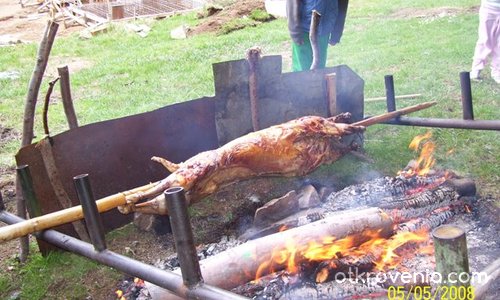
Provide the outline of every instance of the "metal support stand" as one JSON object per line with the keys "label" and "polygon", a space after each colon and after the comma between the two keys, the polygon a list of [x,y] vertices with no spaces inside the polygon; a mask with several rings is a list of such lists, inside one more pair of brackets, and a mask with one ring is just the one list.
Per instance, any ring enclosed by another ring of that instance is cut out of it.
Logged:
{"label": "metal support stand", "polygon": [[396,110],[396,104],[395,91],[394,86],[393,75],[385,75],[384,79],[385,83],[386,94],[387,108],[387,112],[391,112]]}
{"label": "metal support stand", "polygon": [[26,202],[29,215],[30,218],[41,216],[42,214],[41,208],[38,201],[33,187],[33,183],[30,171],[28,165],[21,165],[16,168],[17,174],[20,181],[23,196]]}
{"label": "metal support stand", "polygon": [[169,213],[172,230],[179,261],[184,284],[190,288],[197,285],[203,281],[198,258],[187,208],[187,202],[184,193],[184,189],[181,187],[168,188],[164,193],[166,202]]}
{"label": "metal support stand", "polygon": [[94,246],[95,250],[102,251],[106,249],[106,245],[102,220],[98,211],[92,191],[90,185],[88,174],[83,174],[73,178],[78,198],[82,206],[83,211],[84,215],[91,241]]}
{"label": "metal support stand", "polygon": [[[62,249],[84,256],[97,262],[114,268],[122,272],[142,279],[169,290],[180,297],[188,299],[204,299],[209,300],[232,299],[248,299],[241,296],[214,286],[203,283],[190,289],[184,286],[181,276],[169,271],[163,270],[108,250],[100,251],[102,252],[95,251],[92,245],[72,237],[53,230],[45,230],[34,234],[39,238],[48,242]],[[0,221],[10,224],[15,224],[25,220],[5,211],[0,211]]]}
{"label": "metal support stand", "polygon": [[[408,117],[402,116],[398,118],[384,122],[385,124],[428,127],[464,129],[489,130],[500,131],[500,120],[474,120],[472,97],[469,72],[461,72],[460,76],[462,96],[462,101],[463,119],[450,119],[430,118]],[[388,112],[395,110],[396,108],[393,77],[392,75],[386,75],[385,78],[386,91],[387,109]]]}
{"label": "metal support stand", "polygon": [[472,95],[470,79],[470,73],[468,72],[461,72],[460,74],[461,92],[462,103],[463,115],[463,119],[466,120],[474,120],[473,110]]}
{"label": "metal support stand", "polygon": [[0,212],[5,210],[5,206],[3,200],[3,196],[0,190]]}

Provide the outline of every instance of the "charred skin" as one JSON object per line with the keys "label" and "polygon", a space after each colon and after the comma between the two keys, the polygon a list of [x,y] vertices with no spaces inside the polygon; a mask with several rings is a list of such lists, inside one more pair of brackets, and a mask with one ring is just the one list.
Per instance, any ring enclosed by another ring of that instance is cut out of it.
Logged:
{"label": "charred skin", "polygon": [[337,160],[353,149],[339,142],[341,137],[350,134],[363,131],[365,127],[336,122],[343,121],[351,115],[343,114],[336,117],[328,118],[313,116],[307,116],[245,135],[230,142],[217,149],[199,153],[183,163],[176,164],[163,160],[164,166],[172,173],[151,189],[130,199],[130,205],[120,208],[122,212],[138,211],[159,214],[167,214],[166,208],[161,206],[163,202],[160,198],[134,205],[138,201],[158,196],[165,190],[171,187],[182,187],[187,191],[187,195],[190,201],[196,201],[215,192],[224,185],[241,180],[261,176],[297,176],[307,174],[323,164],[330,163]]}

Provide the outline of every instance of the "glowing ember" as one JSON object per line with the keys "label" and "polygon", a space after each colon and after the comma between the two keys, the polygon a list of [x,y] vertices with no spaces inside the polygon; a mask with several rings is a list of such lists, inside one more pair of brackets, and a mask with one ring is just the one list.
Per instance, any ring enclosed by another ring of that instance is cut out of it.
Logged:
{"label": "glowing ember", "polygon": [[124,300],[125,300],[125,297],[123,297],[123,291],[121,290],[116,290],[115,293],[117,297],[117,299]]}
{"label": "glowing ember", "polygon": [[[266,274],[273,273],[280,269],[285,268],[288,273],[294,274],[299,272],[299,262],[321,262],[326,261],[329,263],[328,267],[321,268],[316,276],[316,282],[323,282],[328,279],[329,269],[337,268],[334,260],[345,257],[349,257],[353,258],[354,262],[373,253],[375,269],[382,271],[390,270],[396,268],[401,262],[404,257],[409,257],[414,254],[417,247],[424,246],[429,240],[429,236],[427,231],[412,232],[400,232],[388,239],[385,238],[380,235],[381,230],[367,230],[361,234],[353,235],[340,239],[333,237],[326,237],[319,241],[312,241],[305,245],[300,245],[291,240],[287,241],[286,245],[274,249],[270,259],[261,264],[258,269],[256,275],[256,280]],[[404,252],[405,245],[411,245],[411,250]]]}

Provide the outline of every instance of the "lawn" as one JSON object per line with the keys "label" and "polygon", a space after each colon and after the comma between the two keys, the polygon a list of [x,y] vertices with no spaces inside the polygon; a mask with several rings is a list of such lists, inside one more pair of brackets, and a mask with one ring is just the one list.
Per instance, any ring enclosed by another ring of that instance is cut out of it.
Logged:
{"label": "lawn", "polygon": [[[53,69],[61,63],[78,61],[84,67],[75,72],[70,71],[75,108],[81,125],[145,112],[171,104],[214,94],[212,63],[244,58],[246,49],[258,44],[265,55],[282,54],[284,61],[284,71],[290,71],[290,43],[285,20],[278,20],[222,35],[202,34],[183,40],[172,40],[168,32],[182,24],[193,26],[200,21],[193,14],[146,22],[153,28],[145,39],[119,25],[113,26],[106,32],[84,41],[76,35],[57,39],[52,51],[48,69]],[[459,72],[469,70],[477,34],[477,0],[436,0],[414,1],[364,0],[351,2],[344,33],[340,44],[329,50],[328,65],[347,64],[365,80],[365,97],[384,96],[384,75],[393,74],[397,94],[422,93],[422,98],[398,101],[399,108],[435,99],[438,105],[414,115],[438,118],[461,118]],[[480,193],[498,196],[500,145],[498,132],[448,129],[431,129],[437,145],[437,160],[440,165],[476,179]],[[13,80],[0,80],[0,124],[2,128],[11,128],[17,134],[21,133],[24,101],[30,76],[35,62],[37,44],[25,44],[0,48],[0,71],[15,70],[20,71],[20,78]],[[384,174],[393,174],[404,166],[414,155],[407,147],[413,136],[427,132],[426,128],[379,125],[368,128],[366,135],[366,153],[375,161],[370,167]],[[47,258],[36,257],[24,267],[16,267],[20,273],[13,277],[0,274],[0,298],[7,298],[11,291],[21,290],[24,299],[29,291],[24,288],[34,284],[47,285],[25,270],[42,266],[56,282],[59,269],[52,256]],[[487,77],[484,81],[472,83],[476,119],[500,120],[500,86]],[[0,169],[5,170],[14,167],[13,156],[19,147],[20,139],[10,138],[0,142]],[[59,97],[54,93],[54,101],[50,107],[49,122],[52,134],[63,132],[67,127]],[[83,267],[73,261],[73,255],[62,255],[57,258],[66,268],[81,268],[83,273],[103,268],[93,265]],[[365,111],[368,116],[381,113],[385,110],[383,101],[366,103]],[[41,120],[41,104],[37,110],[35,134],[39,140],[43,135]],[[42,98],[55,74],[48,71],[40,92]],[[48,292],[43,291],[28,299],[44,299]],[[453,148],[453,155],[445,154]],[[67,278],[64,284],[72,285]],[[92,292],[83,290],[80,295]]]}

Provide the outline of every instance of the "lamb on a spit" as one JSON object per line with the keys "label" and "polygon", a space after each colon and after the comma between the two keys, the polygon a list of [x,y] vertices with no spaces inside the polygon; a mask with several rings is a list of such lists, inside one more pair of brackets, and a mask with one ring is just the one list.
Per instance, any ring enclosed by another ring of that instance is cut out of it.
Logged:
{"label": "lamb on a spit", "polygon": [[[143,193],[139,193],[130,199],[129,203],[119,208],[122,213],[128,213],[132,211],[159,214],[168,214],[167,209],[164,204],[162,192],[171,187],[183,187],[190,202],[196,201],[217,191],[221,186],[241,180],[259,176],[298,176],[308,174],[322,164],[334,162],[357,146],[341,144],[340,137],[364,131],[365,127],[343,123],[350,117],[350,113],[344,113],[337,116],[326,118],[315,116],[307,116],[244,135],[216,149],[199,153],[188,160],[179,164],[173,163],[162,158],[153,157],[152,160],[162,163],[172,174],[160,181],[157,185]],[[149,201],[138,204],[140,200],[154,198]]]}

